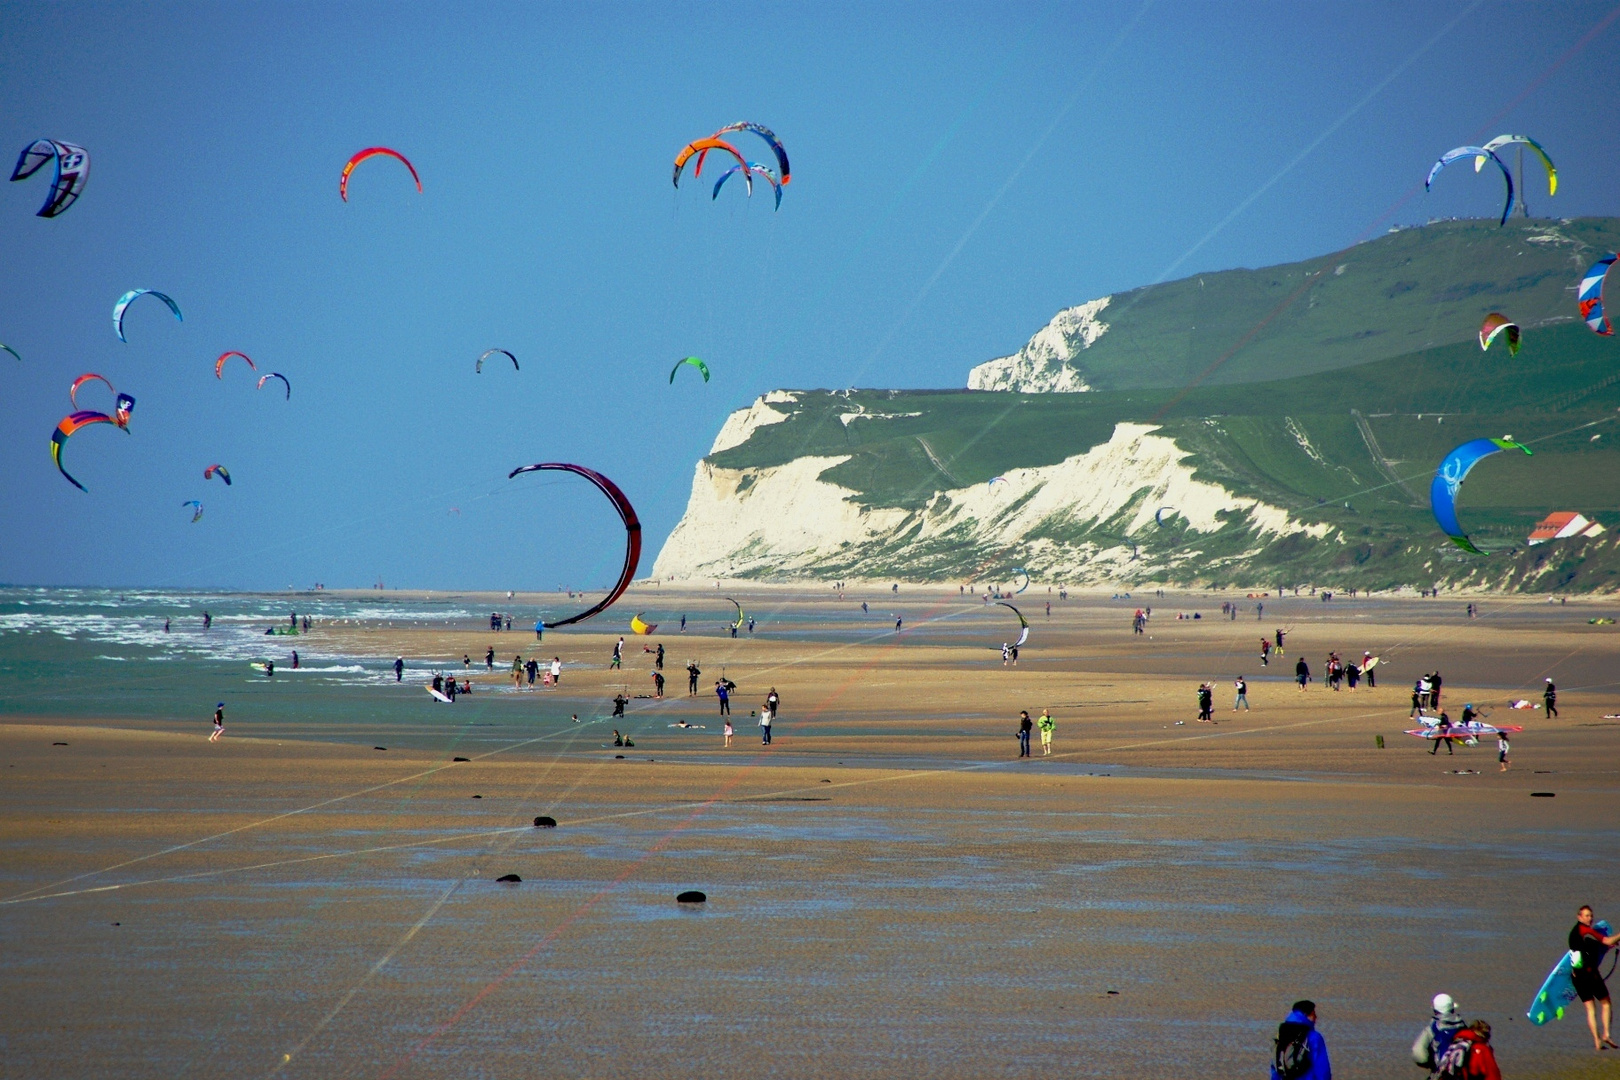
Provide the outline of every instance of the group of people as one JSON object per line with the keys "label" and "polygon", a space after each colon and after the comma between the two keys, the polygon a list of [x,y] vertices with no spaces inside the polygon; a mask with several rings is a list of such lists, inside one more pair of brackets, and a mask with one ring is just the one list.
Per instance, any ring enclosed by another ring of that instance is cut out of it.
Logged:
{"label": "group of people", "polygon": [[[510,674],[515,688],[521,688],[526,677],[528,687],[532,687],[539,676],[542,686],[553,687],[559,685],[563,666],[560,657],[554,656],[547,667],[544,661],[533,657],[525,662],[519,654],[514,654],[510,669]],[[492,655],[487,660],[492,666]]]}
{"label": "group of people", "polygon": [[1033,720],[1027,710],[1021,710],[1017,736],[1019,743],[1019,758],[1031,757],[1031,733],[1038,728],[1040,733],[1043,756],[1050,756],[1052,752],[1053,737],[1055,729],[1055,720],[1051,717],[1049,709],[1043,709],[1039,720]]}

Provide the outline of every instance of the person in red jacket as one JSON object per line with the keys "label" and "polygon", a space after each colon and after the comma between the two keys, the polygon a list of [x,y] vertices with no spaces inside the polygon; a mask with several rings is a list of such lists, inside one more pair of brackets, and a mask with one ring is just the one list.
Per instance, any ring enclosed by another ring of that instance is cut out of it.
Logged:
{"label": "person in red jacket", "polygon": [[1503,1080],[1490,1044],[1491,1025],[1483,1020],[1475,1020],[1467,1027],[1457,1032],[1439,1063],[1438,1075],[1442,1077],[1466,1078],[1466,1080]]}

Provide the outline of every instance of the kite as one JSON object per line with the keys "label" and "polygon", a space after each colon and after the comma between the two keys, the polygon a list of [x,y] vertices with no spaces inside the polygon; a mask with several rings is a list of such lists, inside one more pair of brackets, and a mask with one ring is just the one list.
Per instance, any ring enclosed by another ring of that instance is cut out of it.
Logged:
{"label": "kite", "polygon": [[1517,355],[1520,347],[1521,330],[1518,324],[1512,322],[1502,314],[1493,312],[1486,316],[1479,330],[1479,341],[1482,351],[1486,351],[1497,337],[1505,333],[1506,345],[1511,356]]}
{"label": "kite", "polygon": [[1599,335],[1610,336],[1614,333],[1613,327],[1606,315],[1603,304],[1606,275],[1617,261],[1617,253],[1608,253],[1598,260],[1587,272],[1580,282],[1577,295],[1580,313],[1590,329]]}
{"label": "kite", "polygon": [[277,372],[272,372],[260,377],[257,384],[257,389],[262,389],[266,381],[272,378],[279,379],[283,382],[285,390],[285,400],[290,400],[290,383],[285,376]]}
{"label": "kite", "polygon": [[163,301],[175,315],[178,321],[183,321],[183,316],[176,302],[165,294],[149,289],[135,289],[125,293],[115,305],[113,316],[115,331],[120,340],[127,343],[123,329],[123,321],[125,310],[139,296],[149,294]]}
{"label": "kite", "polygon": [[514,370],[520,370],[516,357],[511,353],[503,349],[496,348],[487,350],[479,357],[475,365],[475,373],[481,373],[483,361],[491,355],[498,353],[507,356],[512,362],[514,366]]}
{"label": "kite", "polygon": [[1477,462],[1506,449],[1521,449],[1527,455],[1533,453],[1529,448],[1508,438],[1483,438],[1462,444],[1449,453],[1439,467],[1431,484],[1430,494],[1432,511],[1438,524],[1457,546],[1472,554],[1480,555],[1485,554],[1472,543],[1462,528],[1456,516],[1455,501],[1460,485]]}
{"label": "kite", "polygon": [[1176,508],[1169,506],[1162,506],[1155,511],[1155,524],[1162,528],[1166,526],[1162,519],[1162,515],[1164,511],[1169,510],[1176,514]]}
{"label": "kite", "polygon": [[403,163],[410,172],[420,194],[423,190],[419,176],[410,161],[395,150],[385,147],[372,147],[359,151],[346,163],[340,179],[340,197],[347,202],[347,185],[351,174],[359,163],[371,157],[382,155],[393,157]]}
{"label": "kite", "polygon": [[996,476],[987,481],[987,488],[994,491],[993,486],[997,481],[1005,484],[1008,482],[1004,476]]}
{"label": "kite", "polygon": [[212,478],[216,473],[229,486],[233,485],[231,478],[225,467],[216,463],[207,467],[203,475],[205,480]]}
{"label": "kite", "polygon": [[640,635],[650,635],[656,631],[657,624],[648,624],[641,617],[641,612],[633,616],[630,626],[633,633]]}
{"label": "kite", "polygon": [[112,418],[116,426],[127,431],[130,416],[136,400],[130,395],[120,392],[116,397],[115,411]]}
{"label": "kite", "polygon": [[195,524],[203,515],[203,506],[201,502],[197,500],[189,500],[182,503],[182,507],[195,505],[196,509],[191,521]]}
{"label": "kite", "polygon": [[1027,589],[1031,581],[1030,576],[1027,570],[1023,568],[1014,568],[1012,572],[1016,575],[1022,575],[1023,579],[1023,583],[1015,591],[1015,595],[1021,593]]}
{"label": "kite", "polygon": [[546,462],[519,467],[509,474],[509,479],[528,472],[550,470],[571,472],[590,481],[612,501],[624,524],[626,531],[626,552],[623,567],[615,585],[603,600],[585,611],[563,620],[543,623],[544,628],[551,629],[587,620],[613,604],[628,588],[638,564],[642,540],[640,523],[632,506],[622,492],[610,479],[590,469],[571,463]]}
{"label": "kite", "polygon": [[[714,136],[687,144],[674,160],[672,179],[674,186],[678,188],[680,175],[687,161],[695,154],[713,149],[723,149],[734,157],[739,165],[746,169],[749,164],[738,151],[729,143]],[[752,194],[752,173],[747,173],[745,177],[749,193]],[[695,169],[695,175],[700,175],[701,171],[701,161]]]}
{"label": "kite", "polygon": [[18,361],[22,361],[20,354],[14,349],[8,345],[0,343],[0,348],[7,352],[11,353]]}
{"label": "kite", "polygon": [[737,619],[733,626],[734,629],[739,629],[744,625],[746,618],[744,611],[739,603],[734,598],[726,597],[729,602],[732,602],[737,609]]}
{"label": "kite", "polygon": [[688,365],[696,368],[701,374],[706,384],[710,378],[710,372],[705,362],[700,358],[693,356],[689,356],[682,359],[673,367],[668,380],[672,384],[682,365]]}
{"label": "kite", "polygon": [[1514,188],[1510,170],[1493,151],[1482,147],[1464,146],[1449,151],[1441,157],[1431,169],[1425,182],[1426,191],[1430,190],[1436,175],[1445,167],[1453,162],[1469,156],[1488,157],[1501,168],[1506,183],[1507,197],[1500,224],[1504,224],[1511,214],[1514,204]]}
{"label": "kite", "polygon": [[461,515],[461,510],[456,507],[451,507],[447,513],[453,513],[460,518]]}
{"label": "kite", "polygon": [[227,359],[233,356],[239,357],[249,364],[250,368],[257,372],[256,364],[244,353],[232,350],[221,354],[216,361],[216,378],[222,379],[222,371]]}
{"label": "kite", "polygon": [[[1541,159],[1548,174],[1549,190],[1549,197],[1556,195],[1557,181],[1557,170],[1543,147],[1529,136],[1521,135],[1501,135],[1484,144],[1483,149],[1493,153],[1512,144],[1517,143],[1530,146]],[[1474,164],[1476,173],[1480,171],[1487,159],[1484,155],[1475,156]]]}
{"label": "kite", "polygon": [[11,178],[12,182],[29,178],[49,161],[54,161],[55,171],[49,194],[37,216],[51,218],[60,214],[73,204],[83,191],[88,178],[90,164],[88,152],[83,147],[41,138],[22,151]]}
{"label": "kite", "polygon": [[1019,610],[1011,604],[1003,601],[997,601],[997,605],[1006,607],[1014,613],[1018,620],[1021,627],[1021,631],[1017,641],[1013,643],[1013,647],[1022,647],[1029,637],[1029,624]]}
{"label": "kite", "polygon": [[[750,176],[757,175],[767,180],[772,186],[775,198],[775,209],[779,210],[782,196],[781,185],[768,167],[755,163],[748,163],[745,170]],[[715,183],[711,197],[711,201],[716,200],[722,187],[730,176],[744,170],[745,166],[731,166]]]}
{"label": "kite", "polygon": [[[718,140],[720,136],[735,132],[749,131],[761,137],[770,145],[778,164],[781,177],[781,186],[789,183],[791,178],[790,169],[787,155],[779,139],[770,129],[755,123],[743,121],[728,125],[715,132],[711,138]],[[706,149],[700,152],[695,172],[699,176],[707,151]],[[778,187],[777,198],[779,204],[780,198],[780,189]]]}
{"label": "kite", "polygon": [[70,401],[77,410],[76,392],[83,384],[89,381],[99,381],[106,385],[110,391],[116,396],[117,392],[109,380],[99,374],[87,373],[76,378],[70,386]]}
{"label": "kite", "polygon": [[[110,423],[123,427],[115,418],[103,413],[89,411],[77,411],[62,419],[51,436],[51,452],[53,461],[66,479],[80,490],[88,493],[88,489],[73,477],[67,473],[62,461],[62,453],[66,440],[84,426],[100,423]],[[133,408],[133,399],[129,399],[129,408]],[[124,405],[121,397],[120,406]]]}

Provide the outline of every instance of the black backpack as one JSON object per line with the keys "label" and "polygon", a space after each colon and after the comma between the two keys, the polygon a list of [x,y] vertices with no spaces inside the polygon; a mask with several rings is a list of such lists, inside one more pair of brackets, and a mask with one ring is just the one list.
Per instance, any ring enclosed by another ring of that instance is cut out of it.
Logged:
{"label": "black backpack", "polygon": [[1311,1029],[1308,1025],[1286,1021],[1279,1026],[1274,1046],[1273,1067],[1279,1080],[1299,1080],[1311,1071],[1312,1061],[1307,1042]]}

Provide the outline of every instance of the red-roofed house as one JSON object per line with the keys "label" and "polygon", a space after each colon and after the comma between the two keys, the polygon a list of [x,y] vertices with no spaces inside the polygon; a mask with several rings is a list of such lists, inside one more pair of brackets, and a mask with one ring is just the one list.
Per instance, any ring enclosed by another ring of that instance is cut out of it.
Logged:
{"label": "red-roofed house", "polygon": [[1556,512],[1549,515],[1538,524],[1528,538],[1528,544],[1533,546],[1551,540],[1580,536],[1597,536],[1605,531],[1602,525],[1590,521],[1581,514],[1574,512]]}

